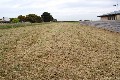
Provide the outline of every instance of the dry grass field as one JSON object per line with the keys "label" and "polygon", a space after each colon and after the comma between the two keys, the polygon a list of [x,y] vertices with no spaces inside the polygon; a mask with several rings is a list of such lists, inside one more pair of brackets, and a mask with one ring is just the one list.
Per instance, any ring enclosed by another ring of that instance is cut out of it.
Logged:
{"label": "dry grass field", "polygon": [[53,23],[40,25],[24,27],[5,29],[0,29],[0,80],[120,80],[120,33],[118,33],[107,31],[100,29],[92,27],[81,26],[80,23],[68,23],[64,22],[64,23],[60,22],[62,23]]}

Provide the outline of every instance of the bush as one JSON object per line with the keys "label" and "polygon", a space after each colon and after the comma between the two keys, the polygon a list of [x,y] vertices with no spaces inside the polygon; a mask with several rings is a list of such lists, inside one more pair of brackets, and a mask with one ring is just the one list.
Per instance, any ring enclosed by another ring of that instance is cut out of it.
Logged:
{"label": "bush", "polygon": [[14,18],[12,21],[12,23],[18,23],[20,20],[18,18]]}

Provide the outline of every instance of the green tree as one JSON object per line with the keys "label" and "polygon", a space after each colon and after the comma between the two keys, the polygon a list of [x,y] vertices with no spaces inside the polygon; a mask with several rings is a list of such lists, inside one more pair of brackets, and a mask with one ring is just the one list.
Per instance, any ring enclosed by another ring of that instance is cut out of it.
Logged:
{"label": "green tree", "polygon": [[10,22],[13,22],[11,21],[15,18],[10,18]]}
{"label": "green tree", "polygon": [[19,15],[18,18],[20,21],[21,22],[26,22],[26,17],[21,15]]}
{"label": "green tree", "polygon": [[13,20],[12,18],[12,23],[18,23],[20,20],[18,18],[14,18]]}
{"label": "green tree", "polygon": [[48,22],[53,21],[53,19],[52,15],[49,14],[51,13],[45,12],[41,15],[41,16],[44,22]]}
{"label": "green tree", "polygon": [[26,21],[33,23],[37,23],[35,22],[39,23],[43,21],[42,20],[41,17],[34,14],[28,14],[30,15],[26,15]]}

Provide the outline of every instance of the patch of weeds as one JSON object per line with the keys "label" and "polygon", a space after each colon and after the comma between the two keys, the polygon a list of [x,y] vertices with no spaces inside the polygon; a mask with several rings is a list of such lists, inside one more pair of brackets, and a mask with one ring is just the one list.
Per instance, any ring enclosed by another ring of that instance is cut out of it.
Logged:
{"label": "patch of weeds", "polygon": [[7,75],[7,74],[4,70],[0,70],[0,76],[2,77],[6,77]]}
{"label": "patch of weeds", "polygon": [[15,65],[13,69],[16,71],[21,71],[21,66],[22,65],[18,64],[16,65]]}
{"label": "patch of weeds", "polygon": [[4,57],[3,53],[0,53],[0,60],[3,60],[4,58]]}
{"label": "patch of weeds", "polygon": [[3,35],[0,35],[1,38]]}
{"label": "patch of weeds", "polygon": [[34,27],[36,25],[48,24],[46,23],[17,23],[15,24],[6,24],[0,25],[0,29],[4,29],[15,28],[21,27],[32,26]]}
{"label": "patch of weeds", "polygon": [[10,49],[8,47],[4,47],[3,50],[5,52],[6,52]]}
{"label": "patch of weeds", "polygon": [[6,29],[14,27],[10,25],[6,25],[4,26],[0,26],[0,29]]}

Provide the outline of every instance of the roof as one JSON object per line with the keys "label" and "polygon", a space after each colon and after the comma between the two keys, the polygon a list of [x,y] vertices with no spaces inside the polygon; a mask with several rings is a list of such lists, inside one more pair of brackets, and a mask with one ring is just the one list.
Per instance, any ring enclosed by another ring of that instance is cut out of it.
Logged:
{"label": "roof", "polygon": [[116,11],[105,14],[98,16],[96,17],[103,17],[115,15],[119,15],[120,14],[120,10],[118,11]]}

